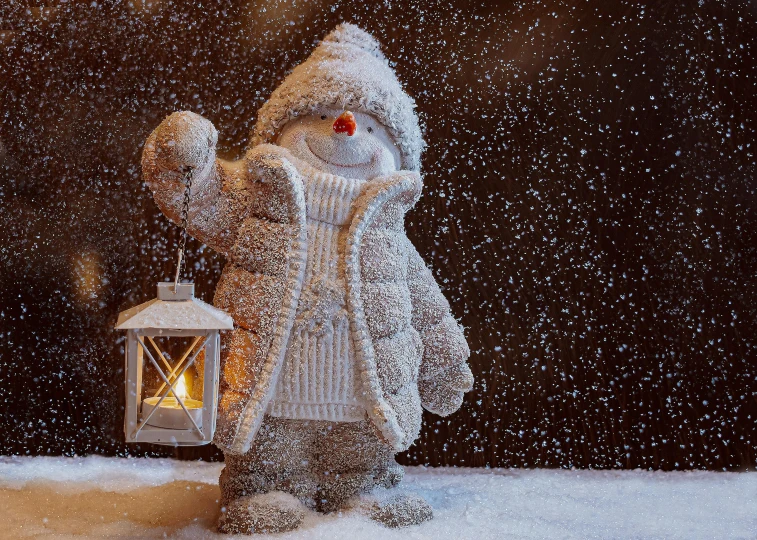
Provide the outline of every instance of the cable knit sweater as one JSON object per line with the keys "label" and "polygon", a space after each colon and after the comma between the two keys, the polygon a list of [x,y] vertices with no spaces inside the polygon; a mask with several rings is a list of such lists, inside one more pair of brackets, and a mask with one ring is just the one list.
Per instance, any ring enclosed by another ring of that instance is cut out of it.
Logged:
{"label": "cable knit sweater", "polygon": [[353,203],[365,182],[323,173],[307,167],[307,175],[303,175],[307,214],[307,263],[302,291],[283,366],[267,411],[269,415],[293,419],[340,421],[360,421],[366,418],[365,407],[361,399],[355,369],[355,354],[346,305],[346,292],[343,248],[353,213]]}

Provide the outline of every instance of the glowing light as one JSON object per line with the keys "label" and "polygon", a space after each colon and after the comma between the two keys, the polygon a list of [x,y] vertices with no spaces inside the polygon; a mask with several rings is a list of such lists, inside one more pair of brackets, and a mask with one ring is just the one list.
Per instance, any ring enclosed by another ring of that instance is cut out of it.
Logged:
{"label": "glowing light", "polygon": [[75,298],[78,304],[82,307],[87,307],[93,304],[97,300],[101,293],[105,280],[102,274],[101,259],[99,253],[92,251],[85,251],[80,253],[75,254],[72,259],[72,279],[75,289]]}
{"label": "glowing light", "polygon": [[177,383],[174,387],[174,396],[183,401],[187,400],[189,397],[186,385],[185,377],[186,376],[182,375]]}

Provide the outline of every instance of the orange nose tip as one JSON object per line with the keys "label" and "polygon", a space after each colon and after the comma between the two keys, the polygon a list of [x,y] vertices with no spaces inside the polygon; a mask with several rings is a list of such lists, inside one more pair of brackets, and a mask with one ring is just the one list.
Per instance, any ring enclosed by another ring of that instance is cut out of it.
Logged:
{"label": "orange nose tip", "polygon": [[335,120],[332,127],[335,133],[345,133],[350,136],[355,134],[357,127],[355,116],[349,111],[345,111]]}

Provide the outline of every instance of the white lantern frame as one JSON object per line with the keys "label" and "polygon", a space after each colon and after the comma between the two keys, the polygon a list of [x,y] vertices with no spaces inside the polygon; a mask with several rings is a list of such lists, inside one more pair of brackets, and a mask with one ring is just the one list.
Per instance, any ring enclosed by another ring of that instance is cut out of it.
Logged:
{"label": "white lantern frame", "polygon": [[[222,311],[194,298],[194,283],[158,283],[158,298],[122,312],[119,317],[116,329],[127,331],[127,341],[125,349],[125,380],[126,384],[124,429],[127,443],[150,443],[177,446],[194,446],[207,444],[212,441],[216,426],[220,360],[220,331],[233,329],[233,319]],[[188,410],[184,399],[174,392],[175,386],[204,350],[203,386],[201,420],[198,424]],[[147,423],[171,394],[190,421],[190,427],[186,429],[161,427]],[[174,366],[169,363],[155,341],[156,337],[194,337],[196,338]],[[162,384],[153,397],[161,396],[147,415],[142,414],[144,408],[142,375],[148,361],[161,377]],[[147,344],[154,346],[152,352]]]}

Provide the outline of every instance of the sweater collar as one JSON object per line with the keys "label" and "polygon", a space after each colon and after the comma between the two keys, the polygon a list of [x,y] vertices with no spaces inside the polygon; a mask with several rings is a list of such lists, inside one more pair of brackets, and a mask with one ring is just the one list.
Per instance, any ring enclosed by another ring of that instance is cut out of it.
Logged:
{"label": "sweater collar", "polygon": [[345,225],[350,223],[352,212],[352,204],[360,194],[366,182],[362,180],[347,178],[320,171],[308,165],[299,169],[305,189],[305,197],[307,218],[338,225]]}

